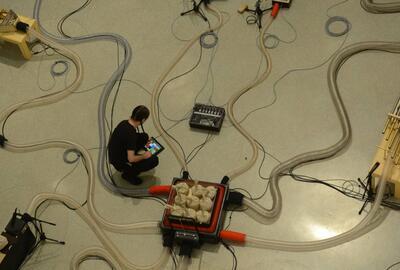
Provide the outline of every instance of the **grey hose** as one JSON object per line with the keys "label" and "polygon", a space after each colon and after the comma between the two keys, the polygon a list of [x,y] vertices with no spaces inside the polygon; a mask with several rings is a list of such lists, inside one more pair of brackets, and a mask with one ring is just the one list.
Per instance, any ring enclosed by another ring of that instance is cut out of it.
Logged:
{"label": "grey hose", "polygon": [[358,53],[369,50],[377,50],[395,53],[400,53],[400,43],[390,42],[359,42],[351,45],[336,53],[329,66],[327,76],[329,90],[341,125],[342,133],[340,140],[330,147],[323,149],[300,154],[276,166],[272,171],[270,175],[271,181],[271,188],[270,190],[273,202],[271,208],[267,209],[247,198],[244,199],[244,204],[253,210],[262,217],[268,219],[275,218],[280,214],[282,207],[282,196],[278,186],[278,182],[282,174],[293,168],[305,163],[328,158],[334,156],[348,144],[351,138],[351,128],[349,119],[338,89],[337,80],[338,72],[347,59]]}
{"label": "grey hose", "polygon": [[400,2],[379,3],[374,3],[374,1],[372,0],[361,0],[360,3],[363,9],[371,13],[377,13],[375,14],[384,13],[395,13],[400,12]]}
{"label": "grey hose", "polygon": [[97,171],[102,184],[109,190],[115,193],[133,197],[147,195],[147,189],[135,189],[135,190],[117,187],[112,183],[108,175],[104,172],[106,160],[105,160],[107,153],[106,131],[105,124],[106,104],[114,86],[128,66],[131,60],[132,50],[127,40],[123,37],[117,34],[111,33],[103,33],[86,35],[78,37],[73,37],[69,39],[59,37],[50,33],[41,25],[40,18],[40,7],[43,0],[36,0],[34,7],[33,16],[36,20],[41,31],[44,34],[60,43],[67,44],[76,44],[88,41],[110,40],[118,42],[124,49],[126,53],[124,60],[113,73],[111,77],[104,87],[99,101],[98,110],[99,138],[100,150],[97,162]]}

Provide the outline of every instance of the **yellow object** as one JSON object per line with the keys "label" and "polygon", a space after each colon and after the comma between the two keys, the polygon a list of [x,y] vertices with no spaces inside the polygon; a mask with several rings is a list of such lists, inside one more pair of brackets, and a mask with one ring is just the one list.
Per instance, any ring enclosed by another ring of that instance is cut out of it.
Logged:
{"label": "yellow object", "polygon": [[380,176],[382,175],[383,165],[386,161],[388,157],[393,156],[395,161],[395,162],[391,171],[391,175],[390,179],[387,179],[388,185],[392,184],[394,187],[394,196],[396,199],[400,199],[400,175],[399,152],[399,145],[400,141],[399,134],[399,121],[393,115],[389,114],[388,122],[381,142],[376,153],[372,165],[379,161],[380,165],[375,171],[372,175],[372,187],[376,188]]}
{"label": "yellow object", "polygon": [[2,9],[0,11],[0,32],[11,32],[16,31],[16,25],[19,21],[18,15],[14,12],[15,11]]}
{"label": "yellow object", "polygon": [[[0,40],[2,40],[18,45],[19,48],[24,58],[28,60],[31,59],[32,55],[31,51],[27,45],[28,37],[27,33],[21,32],[22,31],[18,31],[14,32],[0,33]],[[27,24],[32,28],[37,29],[37,24],[36,20],[22,16],[19,16],[19,20]]]}

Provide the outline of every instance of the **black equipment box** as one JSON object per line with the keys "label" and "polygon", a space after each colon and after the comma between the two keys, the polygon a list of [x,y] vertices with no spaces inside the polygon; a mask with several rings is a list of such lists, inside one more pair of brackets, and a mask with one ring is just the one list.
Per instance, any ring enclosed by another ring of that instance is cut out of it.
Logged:
{"label": "black equipment box", "polygon": [[217,107],[215,106],[196,103],[193,108],[192,116],[191,116],[189,124],[191,128],[197,128],[206,130],[217,131],[219,132],[222,126],[223,121],[225,116],[225,109],[221,107]]}
{"label": "black equipment box", "polygon": [[[36,239],[34,235],[27,224],[24,224],[18,232],[13,231],[9,233],[5,232],[1,234],[6,237],[9,243],[4,249],[0,251],[1,253],[6,254],[4,258],[0,263],[0,270],[15,270],[19,269],[21,265],[29,254],[32,252],[36,242]],[[19,228],[20,224],[19,219],[15,219]],[[8,228],[12,228],[11,227],[10,222]]]}

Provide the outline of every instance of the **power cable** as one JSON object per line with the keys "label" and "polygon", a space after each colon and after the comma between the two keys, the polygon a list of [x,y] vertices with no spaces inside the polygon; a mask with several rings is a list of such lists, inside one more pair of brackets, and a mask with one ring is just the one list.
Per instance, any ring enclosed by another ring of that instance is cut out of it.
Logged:
{"label": "power cable", "polygon": [[226,249],[230,252],[233,258],[233,263],[232,270],[236,270],[237,268],[237,258],[235,254],[235,252],[232,246],[228,245],[225,241],[221,240],[221,242]]}
{"label": "power cable", "polygon": [[384,270],[389,270],[393,268],[395,266],[400,264],[400,262],[397,262],[391,265],[387,268]]}
{"label": "power cable", "polygon": [[[164,127],[161,122],[160,115],[160,99],[161,98],[157,99],[157,108],[158,108],[157,112],[156,117],[160,123],[160,127],[161,127],[163,133],[165,134],[175,142],[179,147],[183,155],[185,161],[186,160],[187,160],[186,154],[182,146],[177,139],[170,134]],[[202,46],[198,46],[200,47],[200,52],[199,57],[195,65],[187,71],[179,75],[175,76],[168,80],[161,86],[160,91],[160,98],[164,89],[169,83],[182,77],[188,74],[194,70],[198,67],[201,61],[202,57]]]}
{"label": "power cable", "polygon": [[83,5],[69,13],[64,16],[60,19],[57,24],[57,28],[60,34],[65,37],[70,38],[72,37],[68,35],[64,32],[63,26],[65,22],[68,18],[82,10],[89,5],[92,0],[86,0],[86,1]]}
{"label": "power cable", "polygon": [[[294,43],[297,39],[298,35],[297,31],[292,23],[282,14],[280,14],[280,18],[282,18],[289,26],[294,34],[294,36],[292,39],[288,40],[281,39],[278,35],[267,32],[264,34],[263,41],[265,47],[269,49],[273,49],[278,47],[281,42],[286,44],[290,44]],[[272,40],[272,44],[269,44],[268,40]]]}

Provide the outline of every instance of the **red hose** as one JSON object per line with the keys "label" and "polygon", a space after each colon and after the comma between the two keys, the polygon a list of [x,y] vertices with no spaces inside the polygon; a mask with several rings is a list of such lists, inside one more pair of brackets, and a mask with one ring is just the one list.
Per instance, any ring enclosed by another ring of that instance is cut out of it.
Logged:
{"label": "red hose", "polygon": [[161,185],[159,186],[150,186],[148,190],[149,194],[154,195],[168,195],[170,193],[171,187],[170,185]]}

